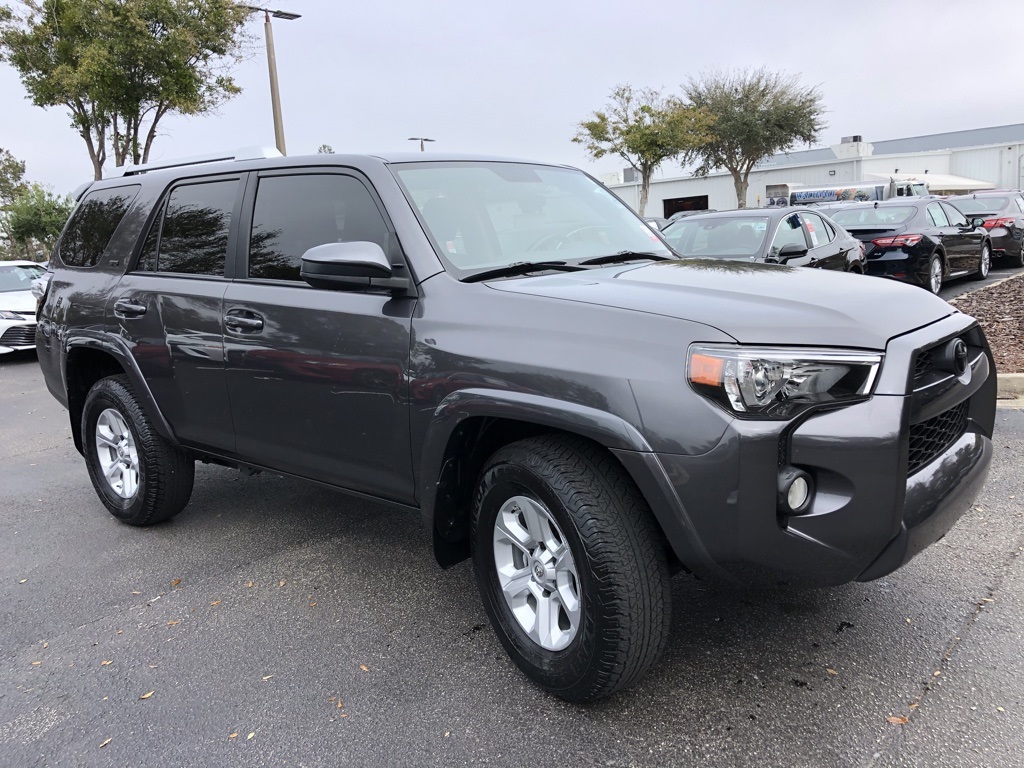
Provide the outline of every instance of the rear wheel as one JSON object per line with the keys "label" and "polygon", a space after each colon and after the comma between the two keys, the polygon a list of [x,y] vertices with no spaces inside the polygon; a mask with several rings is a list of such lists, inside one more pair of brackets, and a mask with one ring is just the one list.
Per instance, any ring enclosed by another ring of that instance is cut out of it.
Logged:
{"label": "rear wheel", "polygon": [[489,460],[481,473],[474,499],[472,542],[475,574],[486,609],[500,641],[516,664],[541,687],[572,702],[596,699],[622,689],[644,674],[659,656],[667,640],[671,611],[669,577],[662,541],[648,505],[619,464],[602,449],[582,440],[550,436],[521,441],[500,449]]}
{"label": "rear wheel", "polygon": [[943,263],[940,254],[933,254],[929,263],[927,278],[924,287],[937,296],[940,292],[943,284]]}
{"label": "rear wheel", "polygon": [[1016,255],[1012,256],[1007,253],[1006,257],[1006,262],[1013,267],[1024,267],[1024,241],[1021,241],[1020,246]]}
{"label": "rear wheel", "polygon": [[978,271],[972,275],[972,279],[977,280],[983,280],[988,276],[991,266],[991,250],[989,244],[985,243],[982,247],[981,253],[979,259]]}
{"label": "rear wheel", "polygon": [[130,525],[149,525],[168,519],[182,510],[189,500],[194,483],[194,462],[180,449],[172,445],[157,433],[140,404],[125,375],[103,378],[92,387],[84,405],[82,419],[83,448],[91,481],[102,502],[115,517]]}

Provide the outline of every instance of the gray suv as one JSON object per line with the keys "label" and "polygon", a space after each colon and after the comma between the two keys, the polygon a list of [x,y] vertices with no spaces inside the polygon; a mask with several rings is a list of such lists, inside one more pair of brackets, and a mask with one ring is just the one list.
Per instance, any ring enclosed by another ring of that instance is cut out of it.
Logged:
{"label": "gray suv", "polygon": [[571,701],[595,699],[625,687],[650,668],[669,639],[671,573],[681,570],[735,585],[827,586],[885,576],[944,535],[973,502],[989,470],[995,409],[995,370],[983,333],[974,321],[935,297],[907,286],[779,265],[678,259],[663,239],[600,184],[579,170],[553,165],[419,153],[400,156],[240,157],[166,167],[142,166],[86,187],[55,251],[35,337],[48,388],[69,411],[73,436],[101,502],[130,526],[157,523],[177,514],[190,500],[196,460],[299,477],[422,515],[441,567],[472,557],[482,599],[497,635],[516,664],[541,687]]}

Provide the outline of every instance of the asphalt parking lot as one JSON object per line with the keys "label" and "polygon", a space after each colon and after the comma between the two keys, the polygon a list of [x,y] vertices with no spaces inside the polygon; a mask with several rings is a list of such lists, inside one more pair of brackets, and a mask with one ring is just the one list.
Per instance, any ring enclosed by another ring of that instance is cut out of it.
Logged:
{"label": "asphalt parking lot", "polygon": [[971,291],[978,290],[1001,280],[1023,273],[1024,268],[1003,266],[1003,264],[997,259],[990,270],[988,277],[981,281],[970,278],[959,278],[949,282],[943,286],[940,292],[940,296],[947,300]]}
{"label": "asphalt parking lot", "polygon": [[945,539],[889,578],[827,591],[733,594],[681,576],[674,580],[674,620],[669,650],[654,672],[628,692],[591,707],[570,706],[535,689],[508,660],[489,628],[467,563],[444,573],[435,566],[420,519],[288,479],[200,465],[191,505],[173,521],[145,530],[117,524],[94,496],[83,462],[72,446],[66,413],[46,391],[33,354],[0,359],[0,766],[404,765],[1019,766],[1024,762],[1024,557],[1022,458],[1024,454],[1024,411],[999,409],[994,470],[976,507]]}

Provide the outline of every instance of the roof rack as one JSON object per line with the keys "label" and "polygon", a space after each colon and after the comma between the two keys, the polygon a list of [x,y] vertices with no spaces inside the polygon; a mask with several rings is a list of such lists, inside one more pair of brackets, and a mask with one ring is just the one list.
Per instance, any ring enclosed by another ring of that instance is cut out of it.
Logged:
{"label": "roof rack", "polygon": [[276,148],[255,146],[241,148],[233,152],[223,152],[154,162],[136,165],[127,164],[110,175],[132,176],[156,170],[227,161],[238,161],[279,157],[283,156]]}

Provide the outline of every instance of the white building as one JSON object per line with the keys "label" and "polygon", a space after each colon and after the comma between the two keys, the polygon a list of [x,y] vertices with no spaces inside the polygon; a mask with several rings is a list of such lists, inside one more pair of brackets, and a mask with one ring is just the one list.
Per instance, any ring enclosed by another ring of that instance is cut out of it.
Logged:
{"label": "white building", "polygon": [[[878,179],[925,179],[932,193],[948,194],[988,188],[1024,188],[1024,124],[1009,125],[868,143],[859,136],[846,137],[839,145],[777,155],[758,165],[750,175],[746,204],[749,208],[768,205],[766,185],[786,183],[813,186]],[[690,175],[652,180],[645,215],[666,217],[679,210],[730,209],[737,205],[732,175],[723,171],[701,178]],[[621,173],[604,176],[601,180],[628,204],[637,210],[639,201],[639,179],[626,182]]]}

